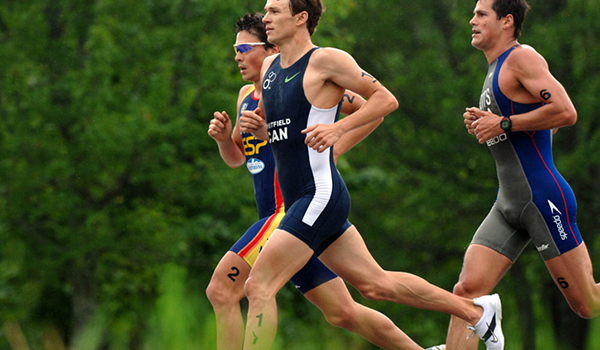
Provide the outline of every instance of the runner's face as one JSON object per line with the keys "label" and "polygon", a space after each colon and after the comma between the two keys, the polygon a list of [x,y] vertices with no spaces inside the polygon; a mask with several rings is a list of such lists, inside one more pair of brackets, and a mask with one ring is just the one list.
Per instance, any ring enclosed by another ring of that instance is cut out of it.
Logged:
{"label": "runner's face", "polygon": [[294,28],[294,16],[292,16],[290,6],[289,0],[267,0],[264,10],[265,14],[263,21],[265,24],[269,42],[277,45],[281,39],[289,35],[289,31]]}
{"label": "runner's face", "polygon": [[[250,82],[258,82],[260,79],[260,73],[263,61],[269,55],[269,51],[266,50],[264,45],[257,45],[250,51],[245,53],[237,52],[235,56],[235,59],[238,64],[243,80]],[[260,42],[260,40],[257,36],[246,31],[242,31],[237,34],[235,44],[254,43]]]}
{"label": "runner's face", "polygon": [[481,50],[484,50],[493,45],[495,38],[499,37],[502,29],[502,21],[498,19],[496,12],[492,9],[493,1],[495,0],[479,0],[474,10],[474,15],[470,22],[472,29],[472,46]]}

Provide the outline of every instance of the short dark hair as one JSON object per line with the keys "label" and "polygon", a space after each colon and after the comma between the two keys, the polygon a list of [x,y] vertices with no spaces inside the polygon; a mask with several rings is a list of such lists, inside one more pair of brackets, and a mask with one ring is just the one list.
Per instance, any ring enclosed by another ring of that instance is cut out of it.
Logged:
{"label": "short dark hair", "polygon": [[496,13],[499,19],[505,17],[509,14],[513,15],[514,21],[514,31],[513,36],[516,40],[521,36],[522,28],[525,17],[530,7],[526,0],[494,0],[494,3],[492,4],[492,8]]}
{"label": "short dark hair", "polygon": [[312,35],[315,31],[321,16],[325,10],[321,0],[290,0],[290,9],[293,16],[305,10],[308,14],[307,28],[310,35]]}
{"label": "short dark hair", "polygon": [[264,16],[262,13],[254,12],[252,13],[246,13],[243,17],[239,18],[235,26],[234,32],[237,33],[244,31],[246,31],[258,37],[260,41],[265,43],[264,48],[267,49],[274,47],[274,45],[268,42],[268,38],[266,32],[265,25],[262,21]]}

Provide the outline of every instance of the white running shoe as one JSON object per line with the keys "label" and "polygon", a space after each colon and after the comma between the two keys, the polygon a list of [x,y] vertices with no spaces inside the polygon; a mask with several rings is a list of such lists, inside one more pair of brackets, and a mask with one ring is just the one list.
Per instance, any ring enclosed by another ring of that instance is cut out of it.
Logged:
{"label": "white running shoe", "polygon": [[469,325],[467,327],[478,335],[483,340],[486,345],[487,350],[504,350],[504,337],[501,326],[502,312],[502,305],[498,293],[477,298],[474,299],[474,304],[483,307],[484,312],[482,317],[474,327]]}
{"label": "white running shoe", "polygon": [[446,345],[444,344],[435,346],[425,349],[426,350],[446,350]]}

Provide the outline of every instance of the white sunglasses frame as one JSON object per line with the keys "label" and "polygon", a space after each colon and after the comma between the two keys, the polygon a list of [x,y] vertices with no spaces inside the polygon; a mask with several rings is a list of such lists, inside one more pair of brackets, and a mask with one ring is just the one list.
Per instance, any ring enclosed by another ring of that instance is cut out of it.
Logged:
{"label": "white sunglasses frame", "polygon": [[[253,47],[256,46],[262,45],[263,46],[267,44],[263,42],[255,42],[253,43],[244,43],[234,44],[233,46],[235,54],[237,55],[238,51],[238,47],[244,45],[248,45]],[[240,52],[240,53],[245,54],[245,53]],[[250,51],[250,50],[246,52],[246,53]]]}

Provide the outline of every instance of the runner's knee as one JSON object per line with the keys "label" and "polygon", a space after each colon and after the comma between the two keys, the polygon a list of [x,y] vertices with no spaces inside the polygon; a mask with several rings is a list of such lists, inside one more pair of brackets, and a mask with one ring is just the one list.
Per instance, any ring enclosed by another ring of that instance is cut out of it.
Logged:
{"label": "runner's knee", "polygon": [[575,313],[582,318],[586,319],[590,319],[595,317],[599,314],[595,313],[595,315],[590,308],[586,305],[579,305],[578,307],[572,308]]}
{"label": "runner's knee", "polygon": [[454,294],[463,297],[471,297],[469,298],[477,297],[490,293],[484,289],[480,284],[474,281],[464,280],[459,282],[455,284],[453,291]]}
{"label": "runner's knee", "polygon": [[215,280],[211,280],[211,281],[206,290],[207,297],[213,306],[214,307],[225,304],[229,303],[231,300],[230,293],[224,288]]}
{"label": "runner's knee", "polygon": [[266,287],[257,281],[254,277],[250,276],[246,281],[244,287],[245,294],[249,302],[253,303],[257,301],[265,301],[269,299],[268,291]]}
{"label": "runner's knee", "polygon": [[210,282],[206,290],[206,294],[213,307],[217,307],[227,305],[234,303],[239,303],[244,296],[243,286],[241,283],[234,286],[225,286],[221,280],[213,278]]}
{"label": "runner's knee", "polygon": [[376,280],[372,280],[354,287],[360,292],[362,296],[369,300],[378,301],[388,301],[391,299],[388,297],[386,297],[386,292],[391,290],[391,286]]}
{"label": "runner's knee", "polygon": [[572,310],[580,317],[586,319],[590,319],[595,317],[599,315],[600,310],[595,310],[591,307],[590,303],[580,300],[567,300]]}
{"label": "runner's knee", "polygon": [[326,319],[331,325],[348,330],[352,331],[356,323],[356,319],[353,306],[347,307],[340,305],[339,306],[329,310],[324,315]]}

